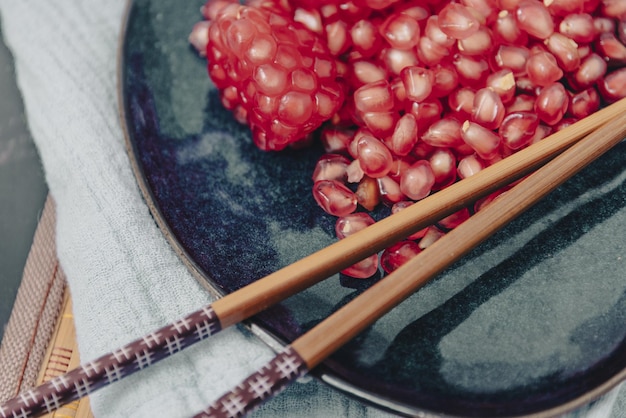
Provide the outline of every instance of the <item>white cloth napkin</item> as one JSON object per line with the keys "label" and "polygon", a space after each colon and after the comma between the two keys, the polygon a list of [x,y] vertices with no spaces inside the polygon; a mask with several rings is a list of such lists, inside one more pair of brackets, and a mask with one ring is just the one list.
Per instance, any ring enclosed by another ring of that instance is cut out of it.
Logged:
{"label": "white cloth napkin", "polygon": [[[211,300],[173,252],[154,223],[137,187],[126,152],[118,115],[116,67],[118,41],[126,0],[63,0],[0,0],[3,35],[14,56],[19,87],[23,95],[30,130],[40,153],[50,191],[57,203],[58,223],[57,235],[59,259],[68,278],[74,302],[74,313],[81,356],[85,361],[101,355],[197,309]],[[272,357],[273,352],[256,338],[237,328],[231,328],[144,371],[91,395],[91,404],[95,416],[171,417],[188,416],[199,411]],[[389,414],[351,399],[312,379],[307,383],[297,383],[262,407],[254,416],[331,417],[383,417]],[[614,390],[591,414],[580,413],[587,417],[624,417],[610,413],[618,393]]]}

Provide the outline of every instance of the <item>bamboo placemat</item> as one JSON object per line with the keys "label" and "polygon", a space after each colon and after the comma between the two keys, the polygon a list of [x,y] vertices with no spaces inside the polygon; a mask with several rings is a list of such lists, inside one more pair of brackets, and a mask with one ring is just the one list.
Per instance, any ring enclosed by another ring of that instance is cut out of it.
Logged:
{"label": "bamboo placemat", "polygon": [[[65,373],[70,370],[75,368],[80,365],[80,358],[76,342],[76,334],[72,311],[72,303],[69,290],[66,286],[66,289],[60,313],[43,361],[41,367],[37,380],[38,385],[43,382]],[[43,415],[47,418],[93,418],[88,397],[84,397],[79,400],[69,403],[51,414]]]}

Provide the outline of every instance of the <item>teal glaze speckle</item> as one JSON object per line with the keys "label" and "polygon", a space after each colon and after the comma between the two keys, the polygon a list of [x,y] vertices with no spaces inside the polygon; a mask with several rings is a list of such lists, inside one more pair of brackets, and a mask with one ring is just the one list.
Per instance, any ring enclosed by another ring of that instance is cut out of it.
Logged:
{"label": "teal glaze speckle", "polygon": [[[315,373],[343,382],[345,391],[357,390],[366,400],[404,411],[436,411],[447,415],[492,417],[529,414],[589,401],[584,396],[619,374],[626,376],[626,144],[620,145],[402,303],[327,360]],[[325,215],[312,199],[310,178],[316,159],[323,152],[319,147],[275,153],[260,152],[252,143],[246,127],[237,124],[221,104],[207,76],[205,65],[186,43],[187,35],[199,16],[201,1],[176,3],[160,0],[134,1],[126,34],[122,68],[125,109],[133,160],[141,172],[140,178],[156,218],[185,261],[198,268],[202,280],[223,295],[334,242],[334,219]],[[253,322],[282,343],[291,341],[380,279],[380,274],[366,282],[337,275],[260,314]],[[389,210],[382,208],[374,216],[383,217]]]}

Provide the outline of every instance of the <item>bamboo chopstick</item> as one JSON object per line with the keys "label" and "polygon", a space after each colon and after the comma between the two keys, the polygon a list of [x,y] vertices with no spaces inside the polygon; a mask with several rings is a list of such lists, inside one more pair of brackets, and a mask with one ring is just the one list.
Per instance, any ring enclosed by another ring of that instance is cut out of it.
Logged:
{"label": "bamboo chopstick", "polygon": [[331,354],[430,280],[530,207],[623,139],[626,134],[626,114],[622,114],[582,140],[535,172],[437,241],[382,280],[378,282],[289,345],[270,362],[194,417],[210,418],[243,416],[280,391],[291,381],[311,370]]}
{"label": "bamboo chopstick", "polygon": [[[613,119],[619,118],[623,126],[613,127],[612,133],[623,132],[626,98],[615,103],[529,147],[516,153],[470,177],[459,182],[363,230],[296,262],[182,318],[93,361],[89,362],[34,389],[21,394],[0,406],[0,416],[4,418],[22,413],[34,414],[53,411],[66,403],[79,398],[152,364],[229,326],[244,320],[270,306],[312,285],[464,207],[476,200],[532,172],[591,132]],[[314,345],[298,341],[293,342],[306,358],[306,365],[311,368],[342,344],[342,339],[333,345],[312,353],[306,349]],[[389,309],[398,299],[391,299],[384,309]],[[368,321],[380,314],[380,309],[370,314]],[[305,342],[312,337],[303,337]]]}

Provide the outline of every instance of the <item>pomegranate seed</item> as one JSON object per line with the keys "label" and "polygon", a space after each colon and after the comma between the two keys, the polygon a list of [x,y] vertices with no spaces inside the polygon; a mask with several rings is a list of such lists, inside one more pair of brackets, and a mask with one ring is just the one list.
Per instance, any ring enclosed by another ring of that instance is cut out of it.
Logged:
{"label": "pomegranate seed", "polygon": [[510,113],[522,111],[533,111],[534,109],[535,98],[536,97],[524,94],[521,94],[516,96],[512,102],[507,106],[506,113]]}
{"label": "pomegranate seed", "polygon": [[595,30],[593,17],[587,13],[582,13],[578,14],[570,14],[564,17],[559,26],[559,32],[578,43],[588,43],[594,40],[596,34]]}
{"label": "pomegranate seed", "polygon": [[626,64],[626,46],[612,33],[601,33],[595,43],[595,51],[600,55],[605,58],[610,65],[621,65]]}
{"label": "pomegranate seed", "polygon": [[358,139],[357,146],[358,159],[361,167],[366,175],[376,178],[386,176],[389,172],[391,168],[392,158],[391,152],[389,150],[384,144],[373,136],[363,135]]}
{"label": "pomegranate seed", "polygon": [[534,135],[539,124],[539,117],[534,112],[524,112],[520,111],[511,113],[506,116],[501,125],[498,132],[504,144],[509,148],[513,150],[519,149],[530,143]]}
{"label": "pomegranate seed", "polygon": [[409,67],[406,67],[401,71],[400,76],[404,86],[407,99],[418,102],[422,101],[428,97],[431,93],[434,80],[434,75],[432,71],[422,67],[413,66]]}
{"label": "pomegranate seed", "polygon": [[506,69],[510,69],[513,73],[515,77],[526,75],[526,64],[530,56],[530,52],[527,47],[510,45],[501,45],[496,52],[493,60],[494,70]]}
{"label": "pomegranate seed", "polygon": [[493,37],[491,32],[486,26],[481,26],[475,33],[463,39],[458,40],[457,44],[459,51],[466,55],[484,55],[490,52],[493,47]]}
{"label": "pomegranate seed", "polygon": [[415,116],[419,129],[425,129],[431,126],[431,124],[440,119],[443,111],[443,106],[439,100],[433,99],[434,100],[424,101],[419,103],[415,102],[411,103],[408,111]]}
{"label": "pomegranate seed", "polygon": [[458,75],[452,64],[439,64],[434,66],[432,70],[434,74],[434,79],[431,93],[431,97],[438,98],[447,96],[458,87]]}
{"label": "pomegranate seed", "polygon": [[489,160],[495,157],[499,153],[500,137],[490,130],[474,122],[466,121],[462,126],[462,138],[480,157],[486,160]]}
{"label": "pomegranate seed", "polygon": [[396,48],[402,50],[408,50],[414,47],[418,44],[420,35],[420,27],[418,21],[410,16],[402,13],[394,13],[387,18],[380,28],[380,33],[382,35],[392,48]]}
{"label": "pomegranate seed", "polygon": [[488,63],[484,58],[480,57],[467,56],[462,54],[455,54],[453,62],[459,77],[459,83],[464,86],[474,87],[485,84],[484,83],[489,74],[490,70]]}
{"label": "pomegranate seed", "polygon": [[390,48],[386,48],[381,51],[381,61],[384,63],[385,67],[390,74],[399,75],[403,68],[410,66],[415,66],[419,64],[417,56],[413,51],[402,50]]}
{"label": "pomegranate seed", "polygon": [[399,183],[393,180],[390,176],[386,176],[376,179],[382,201],[389,205],[405,200],[407,198],[401,191]]}
{"label": "pomegranate seed", "polygon": [[458,174],[461,179],[467,178],[481,171],[484,167],[484,163],[475,155],[470,155],[461,159],[458,164],[457,169]]}
{"label": "pomegranate seed", "polygon": [[528,41],[528,34],[521,30],[514,15],[507,10],[503,10],[498,13],[498,16],[493,27],[494,37],[501,43],[516,45],[525,45]]}
{"label": "pomegranate seed", "polygon": [[432,124],[422,136],[421,139],[428,144],[437,147],[450,147],[452,148],[463,144],[464,143],[461,136],[461,125],[459,121],[450,117],[446,117]]}
{"label": "pomegranate seed", "polygon": [[313,190],[313,197],[321,208],[330,215],[339,216],[345,216],[355,211],[357,206],[357,200],[355,194],[343,184],[335,180],[321,180],[314,183]]}
{"label": "pomegranate seed", "polygon": [[345,129],[324,128],[320,135],[323,147],[326,153],[332,154],[333,153],[346,153],[348,145],[351,141],[354,135],[354,131]]}
{"label": "pomegranate seed", "polygon": [[539,52],[531,55],[526,65],[526,70],[529,80],[535,85],[543,87],[551,84],[559,80],[563,76],[563,72],[559,66],[555,57],[555,56],[548,52]]}
{"label": "pomegranate seed", "polygon": [[360,231],[375,223],[375,220],[368,214],[364,212],[358,212],[350,214],[337,218],[335,225],[335,231],[337,238],[342,239]]}
{"label": "pomegranate seed", "polygon": [[419,200],[429,195],[435,182],[435,177],[429,162],[425,160],[419,160],[412,165],[401,174],[400,190],[404,195],[413,200]]}
{"label": "pomegranate seed", "polygon": [[421,252],[422,250],[416,242],[408,240],[399,242],[384,250],[381,255],[380,262],[381,266],[386,273],[391,273]]}
{"label": "pomegranate seed", "polygon": [[455,228],[465,221],[465,220],[469,219],[470,215],[468,208],[464,208],[444,218],[437,222],[437,225],[441,228],[445,230],[450,230]]}
{"label": "pomegranate seed", "polygon": [[347,183],[359,183],[363,179],[365,175],[361,167],[359,160],[358,159],[351,162],[346,169],[347,179]]}
{"label": "pomegranate seed", "polygon": [[350,30],[350,34],[353,46],[361,55],[363,57],[368,57],[372,56],[379,51],[382,45],[382,39],[377,36],[378,30],[371,21],[363,19],[355,23]]}
{"label": "pomegranate seed", "polygon": [[373,254],[365,259],[341,271],[341,273],[350,277],[360,279],[366,279],[371,277],[378,272],[379,258],[377,254]]}
{"label": "pomegranate seed", "polygon": [[325,28],[328,49],[332,55],[337,56],[347,51],[351,45],[351,38],[349,33],[347,24],[343,21],[339,20],[334,22],[331,22],[325,25]]}
{"label": "pomegranate seed", "polygon": [[519,27],[533,37],[540,39],[546,39],[554,32],[554,23],[549,11],[544,5],[544,4],[536,0],[523,0],[518,6],[516,10],[516,17]]}
{"label": "pomegranate seed", "polygon": [[336,180],[341,182],[345,182],[347,178],[346,170],[351,161],[343,155],[335,154],[324,154],[317,162],[312,177],[314,182],[321,180]]}
{"label": "pomegranate seed", "polygon": [[467,87],[463,87],[451,93],[448,97],[448,105],[452,111],[457,113],[458,117],[461,120],[470,118],[473,108],[473,104],[476,92],[472,89]]}
{"label": "pomegranate seed", "polygon": [[442,30],[439,24],[439,18],[436,14],[428,18],[426,24],[424,34],[427,38],[436,44],[440,46],[445,48],[449,48],[453,46],[456,40],[456,39],[450,36]]}
{"label": "pomegranate seed", "polygon": [[626,97],[626,68],[620,68],[607,75],[599,84],[599,88],[603,97],[607,102],[611,103]]}
{"label": "pomegranate seed", "polygon": [[584,89],[598,82],[606,74],[607,68],[607,63],[597,53],[592,53],[584,59],[577,71],[574,72],[570,83],[579,90]]}
{"label": "pomegranate seed", "polygon": [[357,202],[363,207],[369,211],[373,210],[377,207],[381,200],[380,193],[376,179],[366,176],[362,176],[357,187],[355,194],[357,198]]}
{"label": "pomegranate seed", "polygon": [[477,13],[482,17],[482,23],[489,23],[495,20],[498,11],[495,4],[495,1],[491,0],[462,0],[459,2],[469,9]]}
{"label": "pomegranate seed", "polygon": [[569,97],[562,84],[558,83],[555,83],[551,85],[543,88],[537,97],[535,104],[535,111],[542,121],[549,125],[555,125],[560,121],[567,110],[569,102]]}
{"label": "pomegranate seed", "polygon": [[599,109],[600,105],[600,96],[595,88],[591,87],[571,96],[568,112],[576,118],[581,119],[590,115]]}
{"label": "pomegranate seed", "polygon": [[624,18],[626,15],[626,3],[622,0],[601,0],[601,10],[603,15],[608,17],[615,18]]}
{"label": "pomegranate seed", "polygon": [[416,119],[414,115],[410,113],[406,113],[397,121],[393,134],[387,143],[391,151],[398,156],[406,156],[413,148],[418,138],[418,128]]}
{"label": "pomegranate seed", "polygon": [[417,49],[417,57],[420,62],[427,65],[434,65],[438,64],[451,53],[446,47],[441,45],[437,43],[427,36],[424,36],[420,38]]}
{"label": "pomegranate seed", "polygon": [[423,238],[419,241],[418,245],[422,250],[427,248],[439,239],[445,235],[445,233],[435,226],[430,226],[427,231]]}
{"label": "pomegranate seed", "polygon": [[511,102],[515,97],[516,84],[515,77],[510,69],[503,69],[488,76],[486,83],[486,87],[491,89],[500,96],[501,101],[506,104]]}
{"label": "pomegranate seed", "polygon": [[552,15],[557,16],[565,16],[574,13],[579,13],[583,11],[585,0],[543,0],[544,4]]}
{"label": "pomegranate seed", "polygon": [[361,87],[354,92],[354,102],[357,110],[362,113],[369,112],[383,112],[392,110],[394,106],[394,100],[390,85],[385,79],[377,82],[366,84]]}
{"label": "pomegranate seed", "polygon": [[452,151],[446,148],[439,148],[434,151],[431,154],[428,158],[431,168],[435,177],[435,182],[432,187],[432,191],[440,190],[452,184],[456,179],[456,159]]}
{"label": "pomegranate seed", "polygon": [[476,92],[473,103],[472,120],[489,129],[496,129],[501,123],[505,114],[505,108],[499,95],[493,90],[489,88],[482,88]]}
{"label": "pomegranate seed", "polygon": [[560,68],[561,69],[566,72],[574,71],[580,64],[580,57],[578,53],[578,45],[571,39],[562,34],[555,32],[545,41],[546,46],[555,58]]}
{"label": "pomegranate seed", "polygon": [[384,68],[371,61],[365,60],[359,60],[352,63],[351,73],[355,77],[351,80],[351,85],[356,88],[362,87],[364,85],[384,81],[388,79],[388,73]]}
{"label": "pomegranate seed", "polygon": [[626,18],[622,18],[619,23],[618,26],[617,33],[619,38],[622,43],[626,44]]}
{"label": "pomegranate seed", "polygon": [[556,132],[557,132],[576,123],[579,120],[576,118],[563,118],[558,124],[553,127],[555,133]]}
{"label": "pomegranate seed", "polygon": [[479,29],[480,23],[467,7],[457,3],[449,3],[438,13],[439,25],[440,29],[447,35],[455,39],[464,39],[475,33]]}

